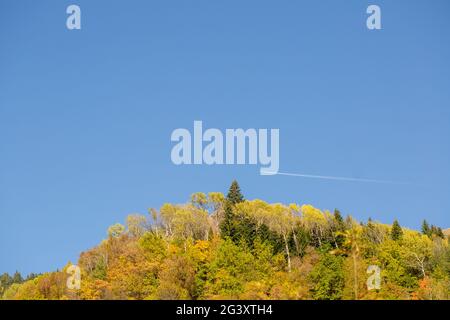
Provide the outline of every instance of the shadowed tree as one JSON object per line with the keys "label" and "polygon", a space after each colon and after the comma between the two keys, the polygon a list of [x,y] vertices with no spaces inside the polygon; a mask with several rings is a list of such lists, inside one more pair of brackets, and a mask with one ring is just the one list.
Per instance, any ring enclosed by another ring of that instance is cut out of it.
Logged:
{"label": "shadowed tree", "polygon": [[422,234],[427,235],[429,237],[431,237],[431,230],[429,225],[427,221],[425,220],[423,220],[422,226],[421,228]]}
{"label": "shadowed tree", "polygon": [[228,201],[233,205],[244,201],[244,198],[241,192],[238,182],[235,180],[234,179],[230,187],[229,191],[227,195],[227,201]]}
{"label": "shadowed tree", "polygon": [[224,218],[220,226],[222,238],[226,238],[229,237],[233,238],[235,234],[236,224],[236,218],[233,209],[236,204],[245,201],[240,189],[238,182],[234,180],[231,185],[225,201]]}
{"label": "shadowed tree", "polygon": [[398,221],[399,220],[394,220],[393,225],[392,223],[391,234],[391,239],[396,241],[402,238],[403,232],[401,227]]}

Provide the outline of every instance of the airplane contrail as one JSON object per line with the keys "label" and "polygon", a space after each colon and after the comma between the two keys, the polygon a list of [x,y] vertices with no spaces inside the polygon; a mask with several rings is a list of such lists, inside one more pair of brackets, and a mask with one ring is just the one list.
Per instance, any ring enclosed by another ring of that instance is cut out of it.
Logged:
{"label": "airplane contrail", "polygon": [[318,179],[333,180],[345,181],[358,182],[373,183],[386,184],[409,185],[412,183],[394,181],[382,180],[371,179],[359,178],[344,177],[334,176],[312,175],[308,174],[293,173],[281,172],[274,172],[266,171],[265,173],[269,175],[276,175],[293,176],[298,177]]}

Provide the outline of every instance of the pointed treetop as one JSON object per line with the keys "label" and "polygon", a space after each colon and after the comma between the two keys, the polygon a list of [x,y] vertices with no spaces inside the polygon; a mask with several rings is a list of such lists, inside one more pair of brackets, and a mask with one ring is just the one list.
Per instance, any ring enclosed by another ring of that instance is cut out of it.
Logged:
{"label": "pointed treetop", "polygon": [[423,220],[422,226],[422,230],[421,230],[424,235],[431,236],[431,230],[429,225],[427,221],[425,220]]}
{"label": "pointed treetop", "polygon": [[345,229],[345,223],[343,218],[339,210],[337,209],[335,209],[334,212],[334,218],[336,225],[338,231],[344,231]]}
{"label": "pointed treetop", "polygon": [[229,191],[227,195],[227,199],[230,203],[234,205],[235,204],[243,201],[245,199],[244,198],[241,192],[238,182],[235,180],[234,179],[229,189]]}
{"label": "pointed treetop", "polygon": [[19,283],[23,282],[23,278],[21,274],[19,273],[21,272],[16,271],[13,276],[12,279],[13,277],[13,282],[15,283]]}
{"label": "pointed treetop", "polygon": [[335,220],[339,223],[343,223],[344,221],[344,220],[339,210],[338,209],[334,209],[334,216]]}
{"label": "pointed treetop", "polygon": [[394,220],[393,224],[392,225],[391,232],[391,236],[392,240],[398,240],[402,237],[403,233],[403,231],[398,221],[399,220]]}

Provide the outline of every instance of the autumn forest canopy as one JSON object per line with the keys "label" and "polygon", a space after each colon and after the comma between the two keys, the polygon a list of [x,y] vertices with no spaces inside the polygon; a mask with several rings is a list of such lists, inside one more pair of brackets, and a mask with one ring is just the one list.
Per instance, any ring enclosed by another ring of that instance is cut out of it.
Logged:
{"label": "autumn forest canopy", "polygon": [[[218,192],[193,194],[187,204],[165,204],[158,210],[151,208],[147,214],[134,214],[127,216],[125,225],[117,223],[108,228],[108,237],[95,247],[82,253],[77,263],[81,271],[80,289],[67,288],[69,262],[62,270],[41,274],[31,274],[25,279],[18,273],[12,275],[6,274],[0,275],[0,296],[4,299],[318,299],[322,300],[357,299],[450,299],[450,253],[448,232],[423,220],[421,231],[406,229],[396,220],[386,224],[371,220],[360,222],[338,211],[322,211],[308,204],[270,204],[262,200],[246,200],[235,180],[226,195]],[[379,268],[379,287],[368,288],[369,266]]]}

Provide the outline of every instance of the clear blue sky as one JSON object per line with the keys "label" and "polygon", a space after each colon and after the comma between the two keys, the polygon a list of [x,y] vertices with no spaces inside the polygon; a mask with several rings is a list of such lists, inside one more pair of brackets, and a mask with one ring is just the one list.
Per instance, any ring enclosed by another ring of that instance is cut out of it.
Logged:
{"label": "clear blue sky", "polygon": [[[105,237],[107,226],[123,221],[128,213],[146,213],[148,207],[158,207],[165,202],[184,203],[192,192],[226,191],[233,177],[238,179],[245,196],[275,202],[309,203],[322,209],[336,208],[359,219],[372,218],[389,224],[397,217],[403,226],[418,228],[423,219],[446,228],[450,226],[450,23],[450,4],[449,0],[391,1],[374,0],[284,1],[217,0],[173,1],[44,1],[2,0],[0,4],[0,272],[42,272],[60,268]],[[260,176],[258,166],[174,166],[170,160],[170,133],[176,128],[192,128],[194,120],[202,120],[205,127],[226,128],[280,128],[280,171],[324,175],[353,177],[412,182],[408,185],[396,185],[320,180],[283,176]],[[366,9],[369,4],[379,4],[382,10],[382,31],[369,31],[366,27]],[[77,3],[82,9],[82,31],[66,30],[66,6]]]}

